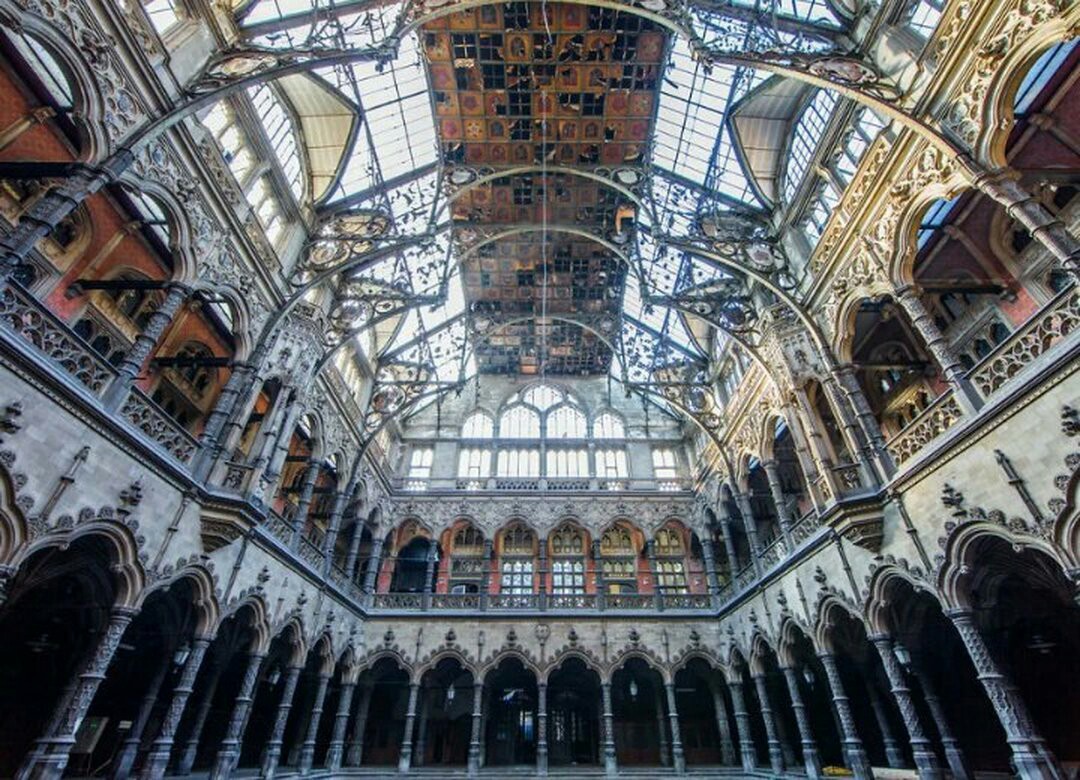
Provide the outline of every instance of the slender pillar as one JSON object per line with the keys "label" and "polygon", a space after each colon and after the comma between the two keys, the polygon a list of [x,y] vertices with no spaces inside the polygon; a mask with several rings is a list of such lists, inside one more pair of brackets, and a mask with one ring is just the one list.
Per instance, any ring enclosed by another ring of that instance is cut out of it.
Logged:
{"label": "slender pillar", "polygon": [[193,639],[191,649],[173,691],[173,695],[156,737],[152,744],[142,776],[146,780],[160,780],[165,776],[176,732],[182,718],[211,639],[206,637]]}
{"label": "slender pillar", "polygon": [[485,539],[483,543],[483,556],[480,587],[480,597],[479,602],[481,610],[486,610],[488,605],[491,586],[492,565],[493,557],[493,541]]}
{"label": "slender pillar", "polygon": [[311,710],[306,737],[303,743],[298,764],[299,774],[304,775],[310,772],[314,762],[315,749],[317,736],[329,683],[331,678],[330,674],[324,673],[319,675],[315,698]]}
{"label": "slender pillar", "polygon": [[610,681],[601,681],[603,739],[601,747],[606,776],[613,777],[618,774],[617,758],[615,748],[613,707]]}
{"label": "slender pillar", "polygon": [[606,598],[606,585],[600,541],[598,539],[594,539],[591,544],[590,549],[593,565],[597,609],[604,610]]}
{"label": "slender pillar", "polygon": [[356,686],[355,682],[343,682],[341,688],[330,742],[324,767],[332,771],[340,770],[342,764],[346,732],[353,697]]}
{"label": "slender pillar", "polygon": [[174,321],[181,308],[191,293],[190,288],[174,282],[166,287],[166,295],[159,307],[148,316],[145,326],[136,338],[132,346],[116,370],[122,381],[130,384],[140,372],[143,366],[157,347],[161,338]]}
{"label": "slender pillar", "polygon": [[363,756],[364,739],[373,686],[368,680],[361,688],[361,696],[354,725],[346,752],[345,763],[346,767],[356,767],[361,765]]}
{"label": "slender pillar", "polygon": [[789,693],[800,737],[803,760],[807,777],[811,780],[817,780],[823,777],[822,766],[820,756],[807,714],[805,704],[803,700],[796,670],[790,667],[783,667],[783,672]]}
{"label": "slender pillar", "polygon": [[909,285],[897,291],[897,301],[910,320],[914,329],[923,340],[927,349],[939,366],[943,377],[954,390],[954,396],[964,409],[970,413],[978,410],[983,402],[965,376],[965,370],[923,302],[915,286]]}
{"label": "slender pillar", "polygon": [[883,702],[874,683],[870,677],[866,677],[865,680],[868,699],[881,735],[889,768],[904,769],[906,765],[898,743],[893,733],[889,719]]}
{"label": "slender pillar", "polygon": [[883,634],[870,637],[881,658],[892,693],[900,712],[909,737],[915,764],[921,779],[939,780],[944,777],[942,770],[929,739],[925,736],[907,681],[905,672],[895,654],[891,639]]}
{"label": "slender pillar", "polygon": [[773,772],[779,776],[784,772],[784,758],[768,694],[765,678],[763,674],[755,674],[753,679],[758,697],[762,718],[765,728],[770,765]]}
{"label": "slender pillar", "polygon": [[654,699],[657,719],[658,739],[660,758],[660,762],[662,766],[671,766],[671,759],[664,713],[664,708],[660,692],[657,690]]}
{"label": "slender pillar", "polygon": [[376,589],[379,572],[382,562],[382,556],[384,545],[384,540],[373,535],[372,545],[369,560],[368,568],[365,574],[364,581],[362,587],[363,592],[368,595],[374,594]]}
{"label": "slender pillar", "polygon": [[171,665],[171,652],[164,652],[158,659],[158,669],[145,693],[120,750],[112,762],[109,774],[110,780],[123,780],[131,774],[142,743],[145,729],[158,698],[162,685]]}
{"label": "slender pillar", "polygon": [[945,612],[955,626],[975,667],[977,677],[985,689],[1005,732],[1018,776],[1024,780],[1043,780],[1049,778],[1056,780],[1065,776],[1057,760],[1037,730],[1020,693],[992,656],[974,621],[973,611],[966,609],[954,609]]}
{"label": "slender pillar", "polygon": [[746,707],[743,685],[742,681],[728,683],[732,697],[734,714],[738,735],[742,765],[745,772],[751,773],[756,771],[757,763],[757,755],[754,745],[750,722],[750,717]]}
{"label": "slender pillar", "polygon": [[215,694],[227,659],[223,657],[214,666],[210,677],[207,682],[205,691],[199,704],[189,733],[182,752],[177,762],[175,773],[183,777],[190,774],[197,757],[198,749],[206,722],[213,704]]}
{"label": "slender pillar", "polygon": [[869,455],[874,462],[882,478],[886,480],[895,472],[895,466],[889,453],[879,424],[871,409],[864,392],[855,374],[854,366],[850,363],[833,367],[832,372],[841,390],[847,395],[854,410],[862,432],[869,445]]}
{"label": "slender pillar", "polygon": [[194,468],[198,478],[205,479],[224,452],[226,440],[225,425],[235,411],[237,401],[246,386],[250,385],[266,352],[266,345],[263,341],[256,349],[247,362],[234,365],[229,378],[220,393],[212,411],[207,418],[200,439],[201,450],[197,456]]}
{"label": "slender pillar", "polygon": [[728,558],[731,575],[734,582],[734,575],[740,571],[741,566],[735,545],[731,525],[732,519],[726,503],[722,498],[717,505],[720,529],[723,542]]}
{"label": "slender pillar", "polygon": [[538,597],[539,608],[542,610],[546,609],[547,601],[548,559],[548,541],[546,536],[538,540],[538,574],[539,578]]}
{"label": "slender pillar", "polygon": [[275,495],[275,489],[278,483],[282,469],[286,461],[292,437],[298,420],[304,409],[304,404],[300,397],[295,396],[289,401],[283,423],[277,432],[276,438],[269,459],[259,479],[260,496],[268,503],[273,502]]}
{"label": "slender pillar", "polygon": [[350,582],[355,582],[356,573],[359,557],[359,547],[362,540],[364,525],[362,518],[362,512],[357,512],[344,565],[345,574]]}
{"label": "slender pillar", "polygon": [[788,552],[791,548],[790,532],[794,523],[780,477],[778,465],[775,460],[762,461],[762,467],[766,475],[774,505],[776,509],[780,527]]}
{"label": "slender pillar", "polygon": [[290,666],[287,671],[284,685],[270,737],[266,747],[262,764],[262,771],[261,776],[267,780],[273,780],[280,758],[284,733],[295,694],[301,670],[299,666]]}
{"label": "slender pillar", "polygon": [[320,465],[315,459],[311,458],[304,473],[301,485],[296,512],[292,521],[292,536],[290,544],[294,549],[299,547],[304,533],[307,517],[313,498],[315,486],[320,470]]}
{"label": "slender pillar", "polygon": [[426,746],[429,715],[432,691],[421,686],[418,706],[417,723],[417,736],[413,753],[412,767],[420,767],[424,765],[426,757]]}
{"label": "slender pillar", "polygon": [[667,682],[665,685],[671,733],[671,742],[673,763],[676,773],[682,774],[686,772],[685,755],[681,738],[681,733],[678,715],[674,682]]}
{"label": "slender pillar", "polygon": [[426,560],[425,576],[422,593],[422,603],[424,609],[429,609],[433,590],[433,582],[435,574],[435,568],[437,561],[437,548],[433,539],[429,545]]}
{"label": "slender pillar", "polygon": [[468,755],[468,776],[474,776],[478,774],[480,766],[480,756],[483,694],[483,683],[479,680],[474,680],[473,690],[471,731]]}
{"label": "slender pillar", "polygon": [[92,703],[97,690],[103,680],[123,635],[136,613],[134,609],[123,607],[113,607],[108,623],[70,690],[70,695],[64,698],[54,715],[45,736],[39,739],[17,774],[18,780],[61,780],[77,733]]}
{"label": "slender pillar", "polygon": [[921,687],[924,698],[938,733],[948,765],[953,776],[954,780],[970,780],[973,776],[971,769],[957,739],[952,731],[942,703],[935,688],[930,674],[917,665],[912,665],[912,671]]}
{"label": "slender pillar", "polygon": [[709,594],[714,601],[719,596],[719,580],[717,574],[713,543],[707,532],[700,537],[702,547],[706,576],[707,585]]}
{"label": "slender pillar", "polygon": [[752,553],[752,563],[760,574],[760,563],[759,559],[762,549],[756,526],[756,522],[753,516],[751,504],[748,493],[743,491],[735,491],[734,495],[741,515]]}
{"label": "slender pillar", "polygon": [[545,776],[548,771],[547,717],[547,683],[542,681],[538,683],[537,732],[536,766],[538,775]]}
{"label": "slender pillar", "polygon": [[334,496],[334,500],[329,519],[323,545],[324,565],[324,572],[329,574],[333,568],[334,552],[346,503],[351,492],[347,489],[337,491]]}
{"label": "slender pillar", "polygon": [[873,777],[872,769],[861,740],[856,729],[854,719],[849,700],[845,691],[835,657],[831,653],[823,652],[818,655],[824,667],[828,683],[839,722],[844,751],[848,765],[857,780]]}
{"label": "slender pillar", "polygon": [[723,764],[727,766],[734,766],[736,761],[733,742],[730,731],[730,727],[727,715],[725,702],[720,686],[717,682],[711,686],[714,706],[714,713],[716,720],[720,742],[721,759]]}
{"label": "slender pillar", "polygon": [[239,759],[243,736],[246,729],[260,669],[265,658],[264,654],[252,653],[250,657],[238,692],[225,735],[210,773],[210,779],[229,778]]}
{"label": "slender pillar", "polygon": [[659,569],[656,555],[655,542],[651,539],[645,542],[645,550],[650,572],[653,578],[654,592],[654,606],[657,610],[661,610],[663,606]]}
{"label": "slender pillar", "polygon": [[399,773],[407,773],[411,766],[413,746],[413,737],[419,693],[419,682],[411,682],[410,687],[403,739],[399,756],[398,769]]}

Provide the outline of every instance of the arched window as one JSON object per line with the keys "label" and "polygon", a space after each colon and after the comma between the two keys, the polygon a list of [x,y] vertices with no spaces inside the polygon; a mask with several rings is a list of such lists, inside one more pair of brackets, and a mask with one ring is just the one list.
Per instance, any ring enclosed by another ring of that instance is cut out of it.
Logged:
{"label": "arched window", "polygon": [[304,186],[300,153],[296,139],[296,131],[289,115],[273,90],[269,85],[263,84],[247,91],[268,139],[273,146],[276,157],[296,199],[300,201],[304,193]]}
{"label": "arched window", "polygon": [[465,420],[462,428],[461,437],[465,439],[488,439],[493,437],[494,429],[493,419],[487,414],[483,412],[475,412]]}
{"label": "arched window", "polygon": [[587,437],[587,425],[585,415],[575,407],[565,404],[555,408],[547,414],[546,437],[550,439],[583,438]]}
{"label": "arched window", "polygon": [[483,534],[470,523],[457,529],[452,538],[450,581],[449,589],[450,593],[475,593],[479,591],[483,576],[483,551],[484,541]]}
{"label": "arched window", "polygon": [[652,451],[654,474],[655,478],[659,481],[668,481],[677,479],[679,475],[677,457],[675,451],[669,448],[657,448]]}
{"label": "arched window", "polygon": [[500,418],[500,427],[499,434],[500,438],[534,439],[540,437],[540,418],[536,411],[525,406],[517,405],[505,411]]}
{"label": "arched window", "polygon": [[[150,316],[157,308],[158,304],[155,295],[149,290],[130,287],[105,291],[106,295],[111,298],[119,312],[141,329],[145,327]],[[149,281],[147,276],[131,271],[124,271],[115,276],[116,281],[135,282]]]}
{"label": "arched window", "polygon": [[601,565],[606,592],[611,594],[630,593],[637,593],[637,554],[630,531],[620,525],[608,529],[601,537],[600,543]]}
{"label": "arched window", "polygon": [[585,592],[585,567],[584,563],[585,545],[585,536],[581,529],[571,524],[564,524],[551,535],[550,551],[552,556],[552,593],[557,594],[580,594]]}
{"label": "arched window", "polygon": [[[491,463],[491,450],[483,448],[462,448],[459,453],[459,459],[458,476],[463,479],[476,480],[486,479],[490,475]],[[477,489],[482,486],[478,484]]]}
{"label": "arched window", "polygon": [[536,407],[541,413],[545,411],[563,400],[563,394],[553,386],[542,384],[533,387],[526,391],[522,400],[526,403]]}
{"label": "arched window", "polygon": [[596,454],[596,461],[597,477],[602,480],[622,480],[628,477],[628,470],[626,452],[621,449],[597,449]]}
{"label": "arched window", "polygon": [[213,368],[207,364],[208,359],[212,358],[212,351],[202,343],[189,342],[181,347],[176,356],[185,362],[177,367],[176,372],[190,387],[197,397],[202,397],[213,382]]}
{"label": "arched window", "polygon": [[657,587],[664,593],[674,593],[679,594],[687,592],[687,583],[685,561],[685,547],[682,534],[678,530],[671,528],[662,528],[656,534],[655,543]]}
{"label": "arched window", "polygon": [[521,523],[516,523],[503,532],[500,568],[501,573],[500,592],[512,595],[524,595],[533,593],[533,578],[536,541],[535,534]]}
{"label": "arched window", "polygon": [[600,415],[595,421],[593,427],[593,437],[599,439],[620,439],[625,438],[625,428],[622,419],[613,413],[607,412]]}

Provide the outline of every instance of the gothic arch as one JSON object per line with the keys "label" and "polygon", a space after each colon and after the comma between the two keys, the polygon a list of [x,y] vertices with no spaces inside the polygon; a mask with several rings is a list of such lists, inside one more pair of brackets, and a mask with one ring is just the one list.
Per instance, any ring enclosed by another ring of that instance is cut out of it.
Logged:
{"label": "gothic arch", "polygon": [[[896,294],[894,287],[882,277],[875,280],[868,280],[848,292],[839,306],[833,325],[834,338],[832,345],[833,353],[841,364],[850,364],[853,359],[855,328],[855,321],[862,303],[869,300],[875,302],[885,298],[894,298]],[[875,262],[871,258],[868,262]]]}
{"label": "gothic arch", "polygon": [[552,657],[545,667],[542,675],[538,678],[538,682],[547,683],[550,677],[568,661],[572,659],[579,659],[587,669],[595,673],[600,681],[605,681],[605,671],[600,661],[589,653],[580,648],[563,648]]}
{"label": "gothic arch", "polygon": [[23,510],[19,507],[15,478],[6,466],[0,464],[0,562],[5,563],[15,558],[22,546],[28,542],[28,528]]}
{"label": "gothic arch", "polygon": [[744,668],[749,670],[749,665],[746,659],[746,655],[736,642],[733,637],[728,647],[727,660],[721,667],[726,683],[742,683],[742,671]]}
{"label": "gothic arch", "polygon": [[1059,42],[1075,37],[1080,20],[1080,7],[1070,3],[1056,18],[1046,18],[1054,4],[1036,5],[1030,11],[1023,6],[1009,15],[1009,21],[984,45],[983,54],[992,58],[999,53],[981,103],[975,105],[981,108],[978,136],[974,144],[975,158],[992,170],[1007,168],[1009,164],[1006,152],[1007,142],[1015,122],[1014,100],[1020,85],[1030,69],[1047,48]]}
{"label": "gothic arch", "polygon": [[870,576],[868,587],[869,593],[864,607],[865,619],[869,634],[891,634],[895,627],[890,626],[887,617],[887,612],[892,596],[892,591],[901,583],[908,585],[917,592],[929,594],[936,602],[941,603],[938,592],[928,583],[915,573],[898,565],[891,564],[877,567]]}
{"label": "gothic arch", "polygon": [[222,624],[231,617],[236,616],[246,609],[251,611],[250,627],[253,633],[252,642],[248,649],[252,653],[266,654],[271,640],[271,629],[269,617],[269,610],[264,594],[260,592],[253,592],[236,601],[229,604],[220,614],[218,622],[214,629],[214,635],[218,633]]}
{"label": "gothic arch", "polygon": [[789,614],[782,619],[775,648],[776,654],[781,667],[789,667],[794,665],[795,661],[793,650],[801,637],[812,642],[813,630]]}
{"label": "gothic arch", "polygon": [[191,562],[180,568],[173,574],[145,587],[139,595],[137,605],[141,608],[149,596],[158,591],[168,591],[175,585],[185,580],[189,582],[192,588],[193,604],[198,617],[194,632],[195,637],[213,637],[221,621],[221,612],[216,593],[215,577],[212,571],[206,564],[199,562]]}
{"label": "gothic arch", "polygon": [[1059,484],[1064,483],[1062,490],[1065,498],[1052,501],[1050,507],[1055,511],[1053,539],[1070,566],[1080,569],[1080,511],[1078,511],[1078,493],[1080,493],[1080,467],[1072,469],[1072,474],[1058,477]]}
{"label": "gothic arch", "polygon": [[820,651],[834,652],[832,631],[836,624],[836,616],[838,612],[849,617],[860,625],[865,625],[863,617],[852,605],[835,594],[825,593],[819,602],[817,610],[817,621],[811,638],[816,648]]}
{"label": "gothic arch", "polygon": [[931,206],[939,200],[951,200],[971,188],[957,176],[951,176],[941,181],[933,181],[915,191],[912,195],[902,206],[895,222],[895,232],[892,238],[892,256],[878,259],[886,264],[887,272],[892,285],[899,289],[914,283],[914,268],[919,249],[918,236],[924,215]]}
{"label": "gothic arch", "polygon": [[989,539],[996,539],[1008,545],[1016,552],[1030,550],[1040,553],[1062,569],[1063,576],[1068,577],[1069,562],[1052,543],[1031,535],[1014,532],[1002,524],[980,519],[957,526],[945,539],[941,565],[937,574],[937,586],[944,604],[952,608],[964,608],[972,606],[969,602],[969,588],[971,575],[980,568],[977,555],[979,545]]}
{"label": "gothic arch", "polygon": [[283,637],[287,634],[291,635],[288,640],[292,647],[292,652],[289,657],[289,666],[303,667],[307,656],[307,647],[302,617],[295,615],[286,620],[284,624],[271,636],[271,642],[279,637]]}
{"label": "gothic arch", "polygon": [[521,662],[525,669],[533,674],[538,683],[543,677],[543,672],[538,664],[525,649],[514,647],[505,647],[496,651],[487,662],[481,664],[478,670],[478,680],[486,684],[488,676],[493,672],[506,660],[515,659]]}
{"label": "gothic arch", "polygon": [[661,659],[648,649],[643,647],[632,647],[624,649],[610,662],[606,681],[610,681],[616,672],[625,667],[628,662],[634,659],[640,660],[652,671],[658,673],[665,685],[672,682],[674,678],[672,670]]}
{"label": "gothic arch", "polygon": [[337,664],[337,655],[334,650],[334,646],[333,635],[328,626],[320,634],[311,646],[309,654],[317,657],[321,657],[321,661],[318,671],[320,675],[332,675]]}
{"label": "gothic arch", "polygon": [[414,676],[412,665],[405,657],[397,647],[384,647],[372,651],[357,662],[357,674],[372,670],[379,661],[388,659],[408,675],[411,681],[420,679]]}
{"label": "gothic arch", "polygon": [[189,219],[189,211],[180,200],[179,195],[147,177],[137,177],[128,173],[121,179],[126,189],[149,196],[160,207],[166,218],[169,230],[169,248],[174,263],[172,281],[194,286],[198,286],[201,276],[200,269],[206,265],[205,259],[200,263],[199,253],[202,248]]}
{"label": "gothic arch", "polygon": [[718,657],[710,650],[704,647],[697,646],[690,649],[682,655],[677,657],[670,665],[671,676],[673,680],[679,671],[687,667],[692,661],[697,660],[703,661],[713,670],[722,670],[724,666]]}
{"label": "gothic arch", "polygon": [[751,650],[748,662],[748,667],[752,676],[763,674],[767,671],[764,665],[766,655],[770,653],[780,658],[773,642],[766,637],[763,630],[756,628],[752,634],[750,646]]}
{"label": "gothic arch", "polygon": [[476,662],[467,655],[466,651],[457,646],[444,646],[434,651],[431,656],[417,664],[414,675],[416,680],[421,680],[426,674],[434,669],[443,661],[447,659],[457,661],[463,669],[473,675],[474,680],[478,679],[478,671]]}

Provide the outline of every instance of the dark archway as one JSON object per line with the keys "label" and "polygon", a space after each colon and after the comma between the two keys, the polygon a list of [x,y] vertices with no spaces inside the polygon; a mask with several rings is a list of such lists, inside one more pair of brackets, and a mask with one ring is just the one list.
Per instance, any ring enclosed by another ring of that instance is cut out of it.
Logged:
{"label": "dark archway", "polygon": [[[717,765],[722,763],[721,743],[714,697],[714,671],[703,659],[695,658],[675,674],[675,690],[680,729],[687,765]],[[726,717],[726,713],[720,713],[720,717]]]}
{"label": "dark archway", "polygon": [[417,593],[434,590],[434,576],[429,580],[428,573],[436,568],[429,565],[429,556],[433,554],[433,540],[417,536],[398,551],[396,558],[390,591],[394,593]]}
{"label": "dark archway", "polygon": [[467,762],[472,731],[473,689],[473,675],[455,658],[444,658],[436,666],[425,673],[421,681],[418,733],[413,765],[464,766]]}
{"label": "dark archway", "polygon": [[664,700],[665,694],[662,676],[641,658],[631,658],[612,675],[612,695],[615,744],[617,761],[620,766],[645,765],[666,765],[670,764],[668,729]]}
{"label": "dark archway", "polygon": [[485,686],[487,725],[485,734],[486,764],[494,766],[523,765],[533,765],[536,760],[538,691],[536,675],[517,658],[507,658],[486,676]]}
{"label": "dark archway", "polygon": [[243,736],[238,768],[243,768],[259,766],[262,759],[263,752],[269,740],[296,651],[297,636],[295,628],[289,628],[277,636],[271,643],[267,657],[262,664],[247,726]]}
{"label": "dark archway", "polygon": [[364,675],[371,683],[371,697],[363,737],[362,765],[396,765],[399,759],[405,728],[410,682],[408,673],[390,658],[381,658]]}
{"label": "dark archway", "polygon": [[599,675],[579,658],[570,658],[550,674],[548,680],[547,703],[548,707],[547,734],[549,749],[549,762],[553,765],[589,765],[598,763],[601,738],[600,714],[601,694]]}

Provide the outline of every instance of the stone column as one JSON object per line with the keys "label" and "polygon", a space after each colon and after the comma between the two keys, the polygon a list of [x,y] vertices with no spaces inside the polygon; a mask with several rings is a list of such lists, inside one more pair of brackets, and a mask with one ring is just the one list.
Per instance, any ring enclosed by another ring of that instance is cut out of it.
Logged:
{"label": "stone column", "polygon": [[811,780],[817,780],[823,777],[822,765],[816,742],[813,735],[805,704],[802,697],[796,670],[790,667],[784,667],[782,671],[784,675],[792,705],[799,733],[804,765],[807,776]]}
{"label": "stone column", "polygon": [[433,539],[429,545],[426,561],[425,577],[422,592],[422,607],[427,610],[430,606],[433,589],[433,581],[435,574],[435,568],[437,560],[437,548]]}
{"label": "stone column", "polygon": [[720,587],[717,573],[712,540],[706,532],[700,538],[703,553],[707,585],[708,591],[711,599],[715,602],[719,595]]}
{"label": "stone column", "polygon": [[602,755],[606,776],[615,777],[618,773],[617,759],[615,747],[614,726],[614,719],[610,681],[601,681],[602,703],[602,717],[603,739],[601,746]]}
{"label": "stone column", "polygon": [[603,610],[605,605],[606,589],[606,583],[603,568],[603,561],[600,548],[600,540],[594,539],[591,544],[590,549],[594,570],[594,578],[597,608]]}
{"label": "stone column", "polygon": [[927,350],[937,363],[944,378],[954,390],[954,396],[967,413],[971,413],[978,410],[982,404],[982,400],[967,379],[965,370],[923,302],[915,286],[908,285],[897,291],[897,301],[910,320],[914,329],[923,340]]}
{"label": "stone column", "polygon": [[757,765],[757,757],[752,734],[749,715],[746,705],[742,681],[728,683],[732,698],[734,714],[738,734],[740,751],[744,771],[748,773],[755,772]]}
{"label": "stone column", "polygon": [[134,153],[125,149],[109,158],[100,167],[78,164],[73,173],[36,200],[20,218],[18,222],[0,242],[0,281],[6,280],[31,252],[41,238],[45,237],[82,203],[108,183],[115,180],[134,163]]}
{"label": "stone column", "polygon": [[921,687],[923,695],[939,736],[949,768],[955,780],[970,780],[973,776],[965,755],[959,745],[958,741],[952,731],[942,703],[938,696],[930,675],[917,665],[913,665],[912,670]]}
{"label": "stone column", "polygon": [[287,671],[285,680],[270,738],[267,744],[262,764],[262,771],[261,776],[267,780],[273,780],[280,758],[284,733],[295,694],[301,670],[299,666],[290,666]]}
{"label": "stone column", "polygon": [[334,553],[345,506],[351,491],[347,489],[335,492],[333,505],[331,511],[323,544],[324,566],[324,571],[328,576],[333,569]]}
{"label": "stone column", "polygon": [[686,768],[684,751],[681,739],[681,733],[678,715],[674,682],[667,682],[665,685],[671,733],[671,742],[673,763],[676,773],[681,774],[685,773]]}
{"label": "stone column", "polygon": [[292,436],[298,420],[304,409],[304,405],[299,397],[294,397],[288,405],[286,414],[281,427],[278,431],[267,464],[259,479],[260,496],[268,504],[273,502],[276,488],[283,467],[287,458]]}
{"label": "stone column", "polygon": [[426,756],[426,743],[432,691],[421,686],[419,698],[417,718],[417,735],[413,752],[412,767],[420,767],[424,765]]}
{"label": "stone column", "polygon": [[309,719],[307,732],[302,747],[298,764],[299,774],[304,775],[310,772],[314,762],[314,756],[317,736],[328,687],[331,678],[331,674],[323,673],[319,675],[317,688]]}
{"label": "stone column", "polygon": [[783,406],[783,413],[793,440],[794,448],[799,464],[807,495],[816,509],[820,509],[823,503],[818,483],[820,476],[818,465],[810,451],[810,447],[805,430],[805,425],[793,403],[789,402]]}
{"label": "stone column", "polygon": [[479,602],[481,610],[486,610],[488,605],[491,586],[491,581],[493,554],[493,541],[485,539],[483,543],[483,552]]}
{"label": "stone column", "polygon": [[[353,530],[349,541],[349,545],[344,565],[344,569],[345,575],[350,582],[355,582],[356,571],[359,557],[359,547],[362,540],[364,525],[361,512],[357,512],[354,521]],[[374,536],[372,540],[374,548]]]}
{"label": "stone column", "polygon": [[762,466],[765,471],[771,494],[776,509],[781,532],[784,538],[786,548],[790,552],[792,546],[790,534],[794,522],[787,501],[780,476],[777,462],[773,460],[762,461]]}
{"label": "stone column", "polygon": [[125,607],[114,607],[110,614],[109,621],[70,689],[70,694],[64,697],[52,718],[46,734],[38,740],[17,774],[18,780],[61,780],[78,731],[92,703],[97,690],[104,678],[126,629],[136,614],[136,610]]}
{"label": "stone column", "polygon": [[260,668],[265,658],[265,654],[251,653],[249,660],[228,724],[227,730],[210,773],[212,780],[229,777],[240,757],[243,736],[249,719]]}
{"label": "stone column", "polygon": [[547,719],[547,683],[542,681],[537,684],[538,691],[536,769],[539,776],[546,776],[548,769]]}
{"label": "stone column", "polygon": [[419,682],[411,682],[405,721],[405,725],[398,766],[398,772],[407,773],[411,767],[413,744],[413,737],[419,693]]}
{"label": "stone column", "polygon": [[200,439],[201,450],[196,460],[195,470],[198,477],[204,479],[211,471],[225,449],[226,437],[225,428],[226,424],[235,411],[237,401],[246,386],[250,385],[266,353],[266,344],[261,344],[246,362],[234,365],[229,378],[219,395],[213,409],[206,420]]}
{"label": "stone column", "polygon": [[152,744],[142,776],[146,780],[160,780],[165,776],[176,732],[179,726],[211,639],[202,637],[193,640],[191,649],[173,691],[173,695],[160,727],[157,737]]}
{"label": "stone column", "polygon": [[873,777],[871,766],[856,728],[848,697],[845,692],[835,657],[830,652],[821,652],[818,656],[824,667],[828,683],[839,722],[844,751],[848,765],[857,780],[862,780]]}
{"label": "stone column", "polygon": [[475,679],[473,689],[471,732],[468,755],[468,776],[474,776],[478,774],[480,766],[480,756],[483,692],[483,683]]}
{"label": "stone column", "polygon": [[352,700],[356,685],[355,682],[343,682],[341,686],[337,710],[335,715],[331,739],[326,757],[325,766],[330,772],[335,772],[341,768],[344,754],[345,737],[350,713]]}
{"label": "stone column", "polygon": [[373,535],[371,551],[369,558],[369,564],[364,579],[362,587],[363,593],[369,595],[374,594],[377,586],[379,572],[382,562],[382,555],[385,541]]}
{"label": "stone column", "polygon": [[653,578],[654,592],[653,596],[654,606],[657,610],[662,610],[663,606],[663,600],[662,591],[660,583],[660,575],[657,560],[654,540],[645,541],[645,550],[650,572]]}
{"label": "stone column", "polygon": [[762,718],[764,723],[771,769],[775,775],[782,775],[784,770],[784,758],[777,732],[776,725],[770,703],[764,674],[755,674],[753,679],[758,697]]}
{"label": "stone column", "polygon": [[353,729],[350,736],[344,763],[348,767],[361,766],[363,756],[364,740],[368,715],[372,694],[373,684],[368,680],[361,688],[361,696]]}
{"label": "stone column", "polygon": [[671,757],[669,751],[669,745],[665,721],[664,708],[660,692],[656,691],[654,699],[657,719],[658,741],[661,765],[666,767],[671,765]]}
{"label": "stone column", "polygon": [[1080,245],[1061,221],[1047,210],[1035,195],[1025,190],[1018,182],[1016,172],[1009,170],[976,176],[975,184],[978,189],[1003,206],[1010,217],[1019,222],[1029,231],[1034,239],[1043,245],[1075,276],[1080,272]]}
{"label": "stone column", "polygon": [[732,519],[725,500],[721,499],[717,506],[720,530],[726,553],[728,557],[730,571],[733,583],[737,573],[742,569],[734,542],[731,526]]}
{"label": "stone column", "polygon": [[311,456],[307,465],[301,484],[297,507],[292,523],[292,537],[289,545],[296,550],[300,547],[306,521],[313,497],[315,485],[320,472],[320,464]]}
{"label": "stone column", "polygon": [[743,491],[735,491],[734,494],[744,525],[752,555],[752,563],[760,575],[760,557],[762,549],[756,526],[748,493]]}
{"label": "stone column", "polygon": [[122,743],[123,746],[118,755],[112,761],[109,773],[110,780],[124,780],[129,776],[137,758],[147,723],[156,704],[162,685],[171,665],[171,652],[165,652],[158,659],[158,669],[144,695],[135,716],[131,722],[131,727]]}
{"label": "stone column", "polygon": [[736,763],[734,747],[730,731],[730,727],[727,715],[725,701],[719,685],[715,684],[711,686],[713,698],[714,710],[720,741],[721,760],[724,765],[732,767]]}
{"label": "stone column", "polygon": [[833,367],[832,372],[838,385],[847,396],[854,410],[862,432],[869,445],[868,455],[873,461],[883,480],[890,478],[895,472],[895,466],[889,453],[879,424],[871,409],[862,387],[859,383],[853,365],[849,363]]}
{"label": "stone column", "polygon": [[956,628],[975,668],[977,677],[984,688],[1003,728],[1012,753],[1017,775],[1024,780],[1042,780],[1048,778],[1062,778],[1064,774],[1057,760],[1037,730],[1020,693],[992,656],[974,621],[973,612],[969,609],[953,609],[945,612]]}
{"label": "stone column", "polygon": [[175,774],[182,776],[190,774],[196,759],[199,745],[204,727],[213,703],[218,684],[224,667],[227,662],[227,658],[221,658],[219,663],[215,665],[206,686],[205,692],[200,702],[192,723],[191,729],[176,767]]}
{"label": "stone column", "polygon": [[148,318],[145,326],[139,334],[117,369],[118,377],[107,390],[104,399],[107,406],[111,408],[118,408],[128,394],[131,387],[146,361],[157,348],[162,337],[174,321],[181,308],[191,293],[190,288],[173,282],[166,287],[167,293],[161,304]]}
{"label": "stone column", "polygon": [[891,691],[901,714],[911,745],[915,765],[922,779],[939,780],[944,777],[942,770],[929,739],[925,735],[908,685],[905,672],[895,654],[891,639],[884,634],[870,637],[881,658],[885,672],[890,684]]}
{"label": "stone column", "polygon": [[548,547],[547,538],[546,536],[538,540],[538,576],[539,574],[538,600],[539,608],[542,610],[546,609],[547,603],[548,556],[547,555]]}
{"label": "stone column", "polygon": [[868,697],[875,720],[881,733],[886,756],[886,760],[890,768],[905,769],[906,765],[898,743],[892,731],[890,722],[883,702],[872,679],[868,676],[864,678]]}
{"label": "stone column", "polygon": [[804,427],[812,458],[816,461],[821,479],[821,483],[816,489],[823,503],[827,503],[835,499],[840,492],[834,471],[835,459],[831,446],[821,429],[823,423],[808,397],[804,387],[796,387],[794,393],[798,408],[805,423]]}

